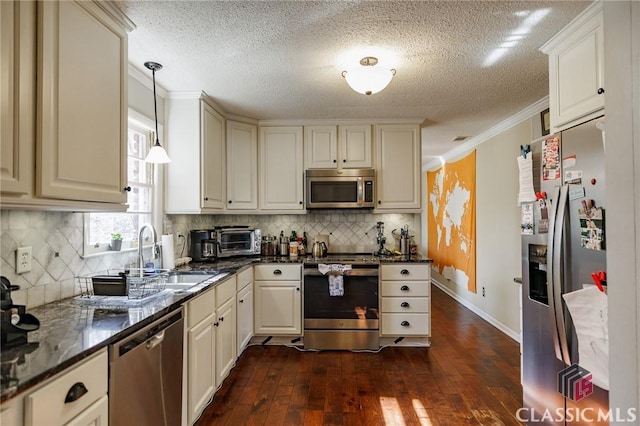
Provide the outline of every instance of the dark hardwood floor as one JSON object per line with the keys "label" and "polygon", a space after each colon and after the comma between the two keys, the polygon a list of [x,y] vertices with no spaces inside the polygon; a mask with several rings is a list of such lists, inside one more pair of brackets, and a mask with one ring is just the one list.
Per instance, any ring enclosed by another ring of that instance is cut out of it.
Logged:
{"label": "dark hardwood floor", "polygon": [[518,425],[515,414],[522,401],[518,344],[435,287],[432,287],[432,335],[430,348],[388,347],[376,353],[340,351],[303,352],[291,347],[269,345],[248,347],[196,425],[388,425]]}

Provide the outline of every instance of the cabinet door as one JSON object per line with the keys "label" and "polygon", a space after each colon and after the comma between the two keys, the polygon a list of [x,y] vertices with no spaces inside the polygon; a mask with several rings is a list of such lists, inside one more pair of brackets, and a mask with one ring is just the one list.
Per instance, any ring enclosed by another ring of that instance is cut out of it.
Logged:
{"label": "cabinet door", "polygon": [[337,135],[336,126],[304,126],[304,146],[305,164],[306,168],[335,168],[338,166],[337,149]]}
{"label": "cabinet door", "polygon": [[209,105],[201,101],[201,136],[202,162],[201,167],[202,207],[205,208],[222,209],[225,205],[226,169],[225,164],[225,127],[224,118],[219,114]]}
{"label": "cabinet door", "polygon": [[105,395],[97,401],[65,425],[66,426],[108,426],[108,399],[107,395]]}
{"label": "cabinet door", "polygon": [[0,33],[2,42],[0,44],[0,152],[0,185],[2,193],[23,194],[31,194],[33,190],[35,135],[35,97],[36,75],[35,71],[36,27],[36,2],[2,1],[0,5]]}
{"label": "cabinet door", "polygon": [[421,205],[421,153],[420,130],[418,125],[378,125],[376,129],[376,150],[377,176],[376,180],[377,208],[382,209],[419,209]]}
{"label": "cabinet door", "polygon": [[39,23],[38,44],[41,55],[38,61],[38,109],[40,125],[36,163],[36,193],[39,197],[115,203],[126,203],[125,188],[127,180],[127,82],[128,77],[127,32],[94,2],[56,1],[38,2]]}
{"label": "cabinet door", "polygon": [[258,206],[258,192],[257,188],[258,178],[257,127],[254,125],[230,121],[227,121],[227,144],[226,148],[227,156],[227,210],[256,210]]}
{"label": "cabinet door", "polygon": [[339,126],[340,167],[349,168],[368,168],[372,167],[372,156],[371,129],[371,125],[352,125],[348,126]]}
{"label": "cabinet door", "polygon": [[253,335],[253,283],[250,283],[238,293],[237,300],[237,351],[236,356],[239,356],[246,347]]}
{"label": "cabinet door", "polygon": [[216,311],[216,357],[215,361],[216,369],[216,386],[219,387],[227,376],[232,368],[235,364],[236,354],[236,314],[235,309],[236,299],[233,297],[219,307]]}
{"label": "cabinet door", "polygon": [[290,127],[264,127],[260,129],[260,143],[259,147],[260,163],[260,206],[262,210],[280,210],[287,211],[304,209],[303,196],[304,177],[303,172],[303,159],[302,126],[292,126]]}
{"label": "cabinet door", "polygon": [[211,315],[199,324],[187,332],[188,352],[188,421],[191,425],[197,418],[207,405],[208,401],[213,395],[216,389],[215,362],[215,351],[216,329],[214,325],[215,316]]}
{"label": "cabinet door", "polygon": [[255,317],[254,330],[256,334],[281,335],[297,335],[301,334],[301,294],[299,281],[255,281]]}

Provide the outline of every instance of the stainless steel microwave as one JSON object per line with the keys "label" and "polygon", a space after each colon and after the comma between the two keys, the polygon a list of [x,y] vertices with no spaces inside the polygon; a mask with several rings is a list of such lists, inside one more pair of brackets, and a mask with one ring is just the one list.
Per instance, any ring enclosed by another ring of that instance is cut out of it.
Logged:
{"label": "stainless steel microwave", "polygon": [[373,208],[375,204],[375,169],[308,169],[305,173],[306,209],[318,208],[327,209],[350,208]]}

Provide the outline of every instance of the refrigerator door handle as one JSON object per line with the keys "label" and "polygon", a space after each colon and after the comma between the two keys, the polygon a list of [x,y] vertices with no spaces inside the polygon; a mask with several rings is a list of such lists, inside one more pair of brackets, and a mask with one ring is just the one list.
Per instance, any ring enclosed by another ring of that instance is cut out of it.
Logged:
{"label": "refrigerator door handle", "polygon": [[554,312],[555,325],[556,331],[554,334],[558,340],[558,344],[556,347],[556,357],[567,365],[571,365],[571,362],[566,329],[562,296],[564,292],[564,285],[563,278],[564,272],[563,267],[563,255],[566,242],[565,230],[565,220],[568,204],[568,186],[562,185],[558,190],[557,206],[553,234],[552,283],[554,284],[549,288],[550,292],[550,300],[554,304],[549,306]]}
{"label": "refrigerator door handle", "polygon": [[555,246],[556,224],[556,220],[559,208],[560,191],[561,187],[555,187],[551,205],[551,211],[549,217],[548,237],[547,256],[547,292],[549,305],[548,308],[551,326],[555,353],[557,359],[562,360],[562,355],[558,333],[555,305],[555,291],[554,293],[555,284],[556,250]]}

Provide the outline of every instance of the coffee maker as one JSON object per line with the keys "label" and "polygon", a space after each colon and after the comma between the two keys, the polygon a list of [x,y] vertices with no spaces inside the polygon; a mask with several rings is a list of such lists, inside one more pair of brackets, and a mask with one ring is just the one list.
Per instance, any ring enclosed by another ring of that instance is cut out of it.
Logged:
{"label": "coffee maker", "polygon": [[217,251],[216,246],[217,243],[215,230],[192,230],[190,233],[191,246],[190,247],[190,256],[194,262],[203,262],[215,260]]}

